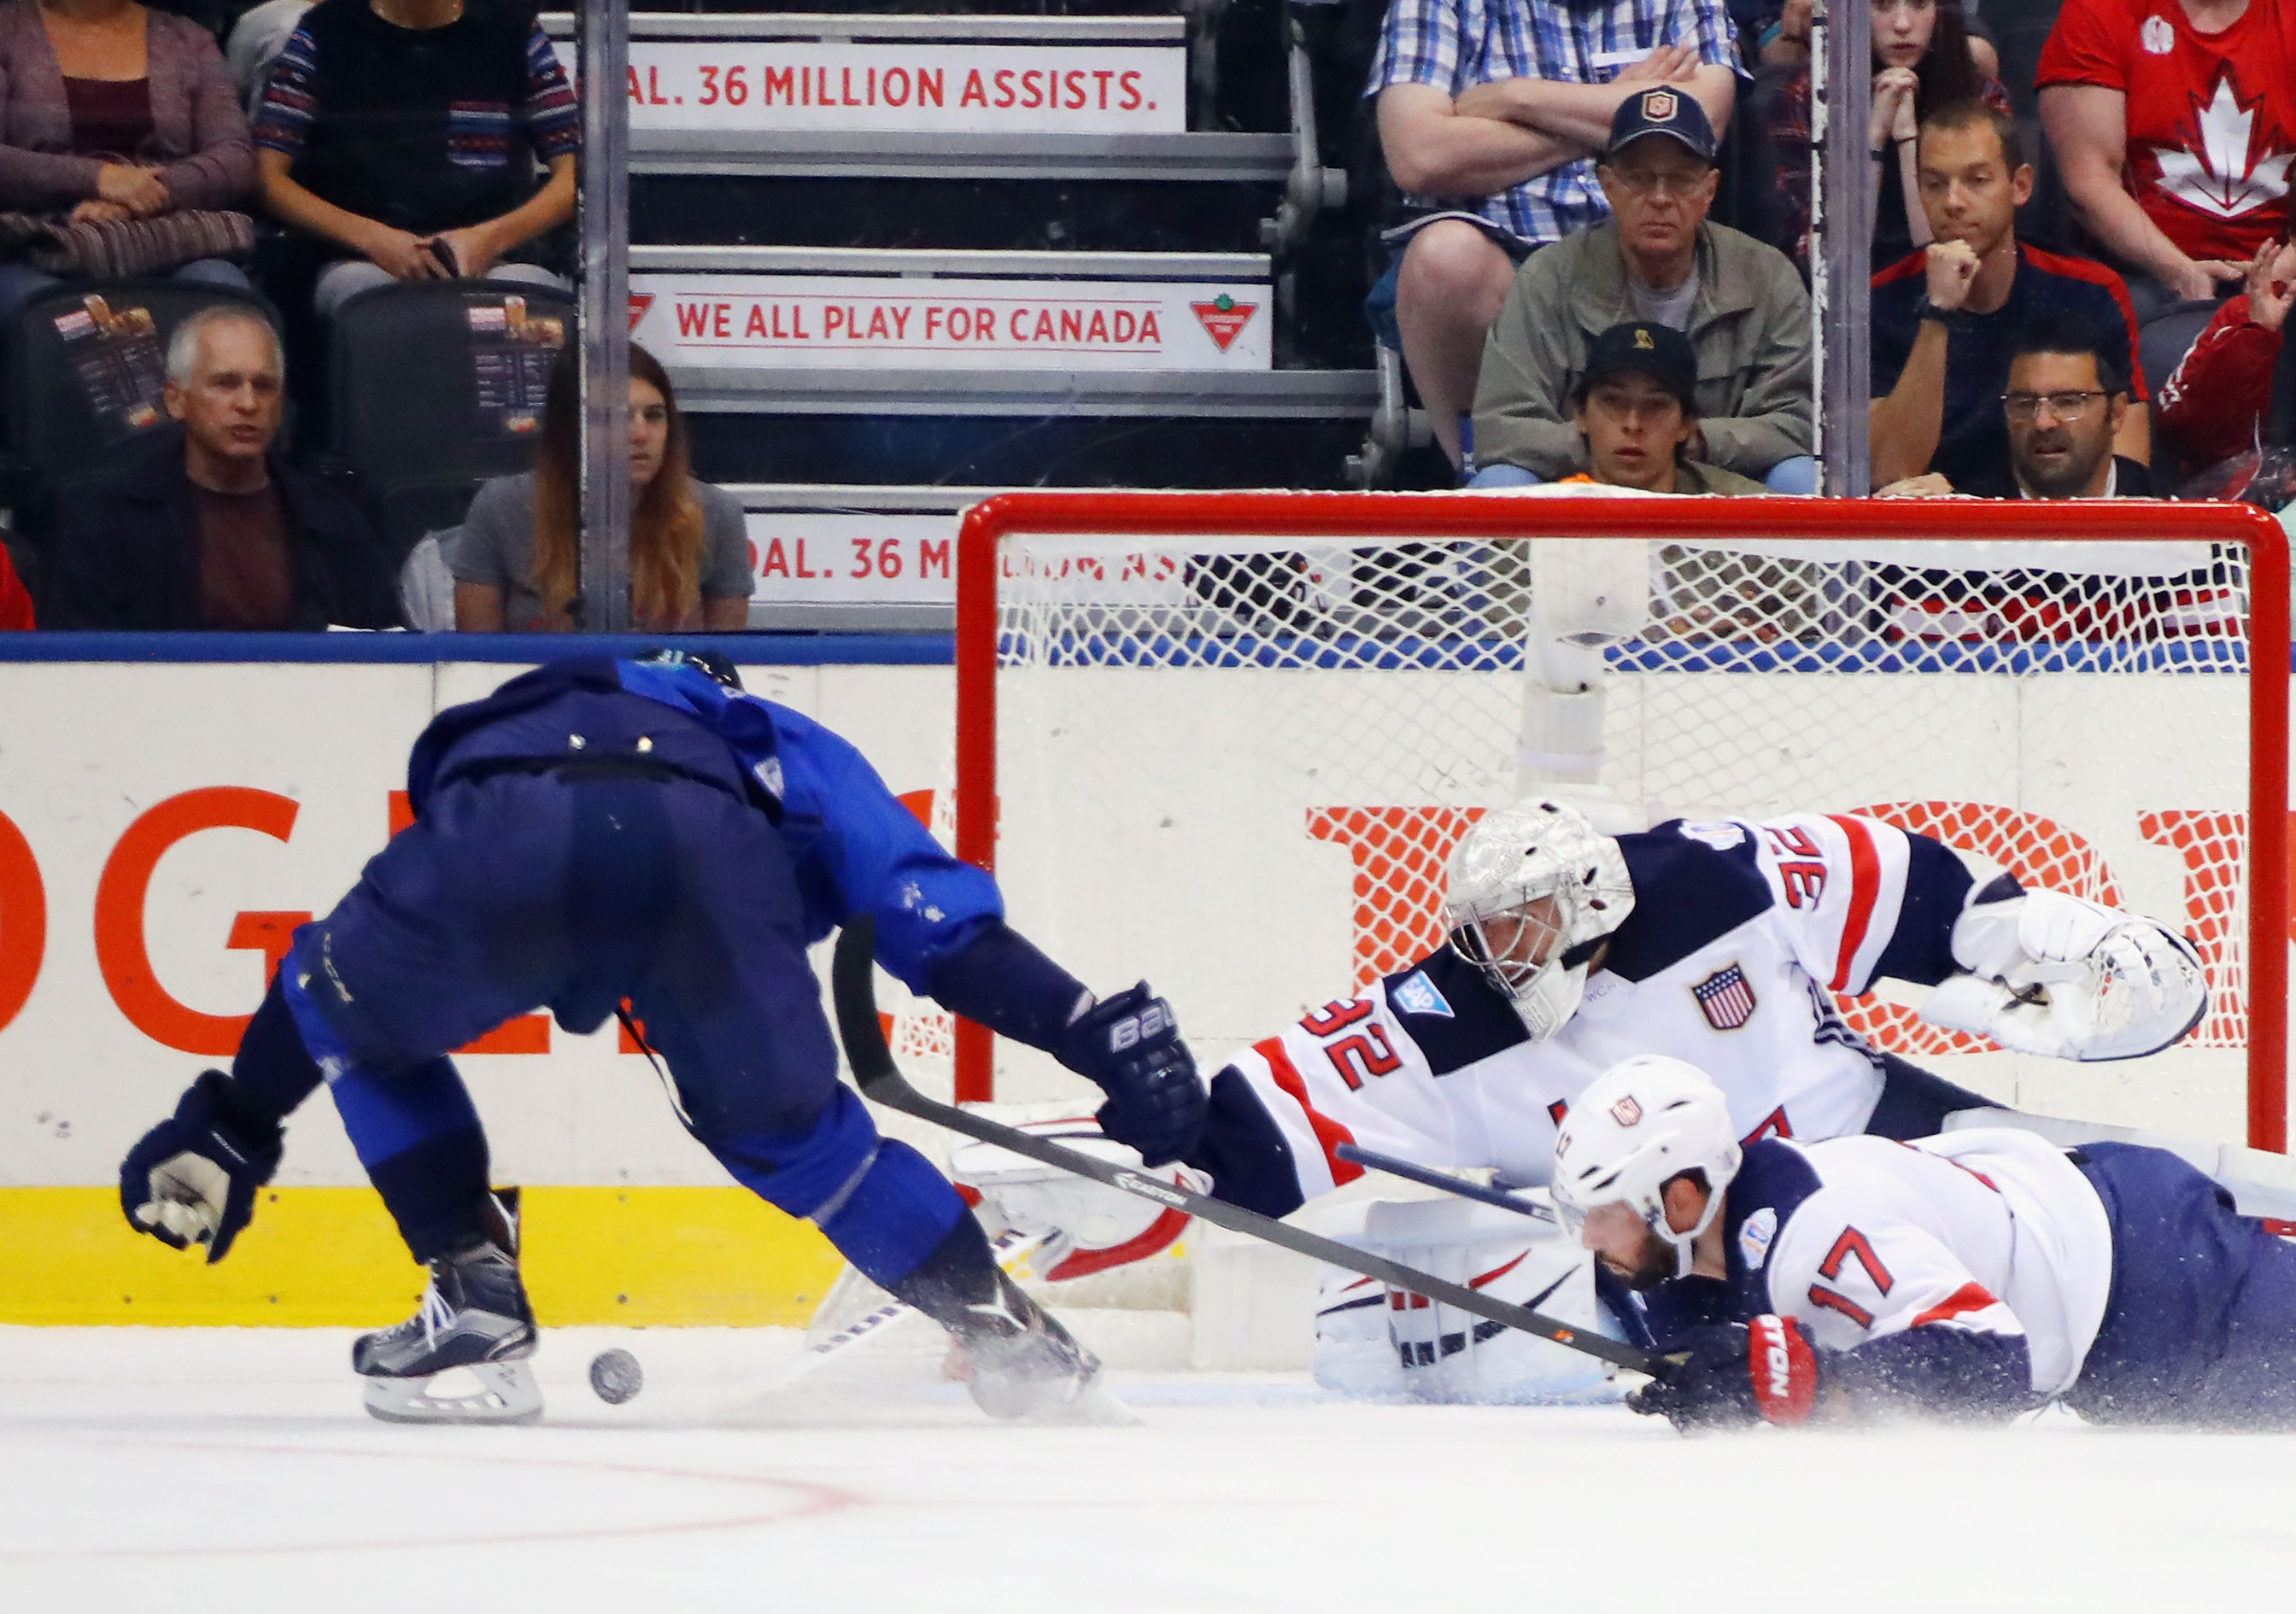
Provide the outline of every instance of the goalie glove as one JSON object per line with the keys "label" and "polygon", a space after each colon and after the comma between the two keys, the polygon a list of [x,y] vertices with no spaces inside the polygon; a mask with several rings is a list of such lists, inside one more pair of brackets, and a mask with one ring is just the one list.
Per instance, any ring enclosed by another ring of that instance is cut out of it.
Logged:
{"label": "goalie glove", "polygon": [[1634,1412],[1664,1416],[1682,1433],[1748,1426],[1762,1422],[1792,1427],[1808,1423],[1816,1406],[1825,1356],[1798,1322],[1771,1314],[1756,1317],[1751,1324],[1709,1324],[1690,1330],[1650,1382],[1628,1398]]}
{"label": "goalie glove", "polygon": [[123,1160],[120,1184],[122,1208],[132,1226],[177,1249],[205,1242],[210,1265],[221,1260],[252,1217],[256,1191],[271,1179],[282,1155],[281,1126],[252,1110],[223,1072],[206,1070],[183,1095],[174,1115],[145,1134]]}
{"label": "goalie glove", "polygon": [[2207,1010],[2206,975],[2192,943],[2152,922],[2058,892],[2034,889],[2004,900],[1973,904],[1956,919],[1951,937],[1954,958],[1967,971],[1940,983],[1920,1009],[1921,1019],[1942,1028],[1983,1035],[2010,1051],[2086,1061],[2134,1058],[2159,1052],[2189,1034]]}

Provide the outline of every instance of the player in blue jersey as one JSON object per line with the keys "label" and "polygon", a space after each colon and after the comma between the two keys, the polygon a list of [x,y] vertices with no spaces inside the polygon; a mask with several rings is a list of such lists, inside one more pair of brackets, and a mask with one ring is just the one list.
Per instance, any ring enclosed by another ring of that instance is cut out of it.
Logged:
{"label": "player in blue jersey", "polygon": [[[537,1342],[510,1221],[489,1191],[488,1142],[447,1051],[539,1004],[571,1033],[594,1032],[625,1003],[670,1071],[682,1119],[737,1180],[789,1214],[812,1220],[859,1272],[947,1327],[972,1358],[973,1398],[995,1416],[1086,1415],[1100,1395],[1097,1362],[1001,1273],[979,1225],[950,1184],[908,1145],[880,1137],[857,1096],[837,1080],[838,1056],[805,950],[855,912],[875,915],[879,961],[915,992],[1055,1057],[1108,1092],[1103,1127],[1155,1161],[1181,1154],[1201,1128],[1205,1092],[1168,1010],[1144,984],[1102,1002],[1005,924],[994,880],[943,852],[849,743],[799,713],[745,693],[724,661],[665,651],[634,661],[563,661],[513,679],[488,699],[441,713],[413,748],[407,787],[416,822],[378,855],[332,913],[303,928],[242,1038],[230,1073],[206,1071],[122,1164],[122,1206],[138,1230],[222,1259],[280,1159],[283,1119],[325,1080],[360,1159],[431,1282],[414,1319],[357,1340],[353,1358],[376,1415],[406,1421],[524,1421],[541,1410],[526,1359]],[[456,1401],[429,1394],[429,1381],[458,1365],[475,1369],[483,1390]]]}
{"label": "player in blue jersey", "polygon": [[1999,1421],[2056,1398],[2092,1421],[2256,1427],[2296,1425],[2296,1249],[2259,1221],[2235,1215],[2228,1192],[2167,1151],[2103,1142],[2066,1151],[2025,1131],[1975,1127],[1906,1143],[1863,1135],[1807,1143],[1771,1137],[1740,1145],[1723,1094],[1701,1071],[1679,1060],[1648,1055],[1624,1061],[1586,1088],[1556,1135],[1552,1194],[1566,1222],[1611,1272],[1644,1292],[1653,1338],[1674,1360],[1630,1404],[1686,1428],[1910,1417]]}

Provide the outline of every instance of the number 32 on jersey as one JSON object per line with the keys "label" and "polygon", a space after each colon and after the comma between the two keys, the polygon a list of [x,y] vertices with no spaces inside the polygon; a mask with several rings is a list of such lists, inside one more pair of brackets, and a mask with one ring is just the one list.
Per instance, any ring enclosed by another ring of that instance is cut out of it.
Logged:
{"label": "number 32 on jersey", "polygon": [[1386,1075],[1400,1068],[1405,1061],[1394,1050],[1385,1028],[1371,1018],[1374,1006],[1371,1000],[1336,1001],[1300,1021],[1302,1028],[1322,1044],[1324,1053],[1349,1091],[1360,1091],[1365,1079]]}

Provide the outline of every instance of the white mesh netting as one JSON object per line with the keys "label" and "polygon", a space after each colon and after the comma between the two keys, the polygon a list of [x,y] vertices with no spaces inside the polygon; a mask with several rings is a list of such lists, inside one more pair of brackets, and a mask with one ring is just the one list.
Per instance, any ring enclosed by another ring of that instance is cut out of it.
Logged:
{"label": "white mesh netting", "polygon": [[[1942,839],[1986,865],[2175,922],[2199,939],[2215,987],[2210,1015],[2188,1045],[2162,1057],[2179,1087],[2236,1088],[2247,1024],[2243,975],[2248,756],[2244,553],[2200,545],[1608,541],[1182,541],[1006,536],[1000,587],[998,866],[1017,923],[1097,986],[1147,976],[1172,997],[1200,1053],[1214,1056],[1421,954],[1439,940],[1441,876],[1453,847],[1482,810],[1536,788],[1575,791],[1630,819],[1859,810]],[[1923,1026],[1899,1003],[1846,1002],[1849,1020],[1880,1045],[1938,1062],[1981,1045]]]}

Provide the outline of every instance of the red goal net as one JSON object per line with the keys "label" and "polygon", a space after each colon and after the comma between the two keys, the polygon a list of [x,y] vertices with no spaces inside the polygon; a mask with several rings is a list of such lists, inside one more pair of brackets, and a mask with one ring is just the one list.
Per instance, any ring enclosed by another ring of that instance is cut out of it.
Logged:
{"label": "red goal net", "polygon": [[[1973,864],[2177,923],[2199,943],[2213,986],[2210,1015],[2177,1049],[2125,1065],[2053,1068],[1921,1023],[1906,998],[1842,999],[1842,1012],[1866,1037],[2021,1107],[2285,1144],[2289,562],[2280,525],[2239,504],[1216,493],[1005,495],[971,511],[959,542],[955,835],[958,854],[997,871],[1017,926],[1097,985],[1148,978],[1172,998],[1201,1057],[1213,1058],[1420,955],[1440,940],[1442,874],[1453,848],[1482,811],[1538,791],[1579,800],[1610,826],[1803,811],[1868,813],[1948,842]],[[953,1054],[959,1096],[1033,1096],[1050,1081],[1029,1054],[959,1025]]]}

